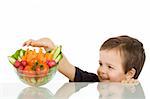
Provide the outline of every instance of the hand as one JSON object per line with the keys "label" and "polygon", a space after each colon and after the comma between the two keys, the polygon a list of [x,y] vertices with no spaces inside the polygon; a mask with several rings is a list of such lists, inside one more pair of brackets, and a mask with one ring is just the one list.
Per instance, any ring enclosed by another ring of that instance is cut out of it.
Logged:
{"label": "hand", "polygon": [[124,80],[120,83],[126,84],[125,85],[125,87],[129,90],[130,90],[131,93],[135,93],[136,91],[136,87],[139,83],[140,82],[136,79],[130,78],[132,79]]}
{"label": "hand", "polygon": [[136,79],[132,78],[130,79],[122,80],[121,83],[126,84],[138,85],[139,83],[140,82]]}
{"label": "hand", "polygon": [[[63,74],[64,75],[70,79],[68,80],[74,81],[75,73],[75,66],[70,63],[67,59],[63,53],[63,57],[59,64],[58,68],[59,72]],[[30,39],[25,42],[24,42],[23,46],[28,46],[39,47],[43,47],[46,51],[50,51],[48,50],[56,48],[53,42],[48,38],[40,38],[42,39],[34,40]]]}
{"label": "hand", "polygon": [[34,40],[30,39],[25,42],[24,42],[23,46],[27,46],[40,47],[44,47],[46,51],[47,50],[55,48],[55,46],[53,42],[51,42],[53,41],[48,38],[40,38],[42,39]]}

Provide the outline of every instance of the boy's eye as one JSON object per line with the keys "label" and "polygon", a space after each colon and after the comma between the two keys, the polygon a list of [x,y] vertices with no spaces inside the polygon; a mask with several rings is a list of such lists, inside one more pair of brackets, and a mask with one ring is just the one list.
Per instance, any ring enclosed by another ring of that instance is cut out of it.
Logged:
{"label": "boy's eye", "polygon": [[102,63],[99,63],[100,66],[102,66]]}
{"label": "boy's eye", "polygon": [[109,66],[108,67],[109,69],[113,69],[113,67]]}

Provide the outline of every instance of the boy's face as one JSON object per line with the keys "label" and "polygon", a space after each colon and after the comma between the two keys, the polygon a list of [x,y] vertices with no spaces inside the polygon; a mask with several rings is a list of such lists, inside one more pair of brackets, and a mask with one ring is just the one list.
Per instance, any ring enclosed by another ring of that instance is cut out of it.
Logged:
{"label": "boy's face", "polygon": [[120,82],[125,79],[125,75],[124,70],[122,64],[122,60],[123,60],[121,56],[120,57],[120,52],[115,49],[111,49],[113,50],[101,50],[100,53],[100,58],[99,63],[100,65],[97,71],[98,75],[100,81],[109,82]]}

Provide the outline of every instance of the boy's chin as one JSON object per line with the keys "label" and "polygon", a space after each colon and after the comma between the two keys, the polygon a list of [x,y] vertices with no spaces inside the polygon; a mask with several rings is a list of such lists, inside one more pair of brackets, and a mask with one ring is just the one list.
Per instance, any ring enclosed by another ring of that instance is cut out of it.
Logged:
{"label": "boy's chin", "polygon": [[99,81],[102,82],[112,82],[108,79],[103,79],[99,77]]}
{"label": "boy's chin", "polygon": [[105,83],[110,82],[112,81],[109,80],[101,80],[101,82],[107,82]]}

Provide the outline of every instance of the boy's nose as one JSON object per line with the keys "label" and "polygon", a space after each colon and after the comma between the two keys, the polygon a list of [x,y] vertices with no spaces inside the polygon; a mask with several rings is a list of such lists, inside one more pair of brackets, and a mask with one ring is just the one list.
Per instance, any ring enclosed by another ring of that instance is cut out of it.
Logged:
{"label": "boy's nose", "polygon": [[107,72],[107,67],[105,66],[101,66],[100,71],[101,74],[106,74]]}

